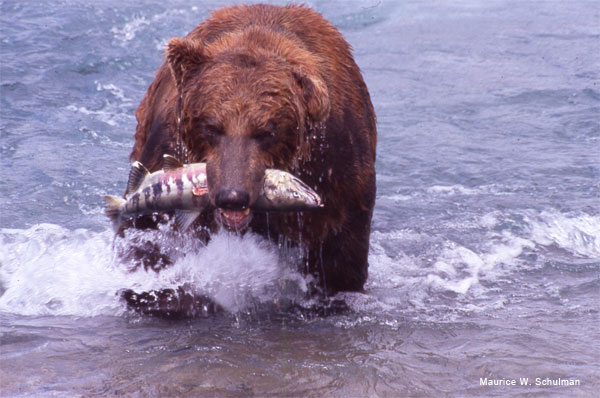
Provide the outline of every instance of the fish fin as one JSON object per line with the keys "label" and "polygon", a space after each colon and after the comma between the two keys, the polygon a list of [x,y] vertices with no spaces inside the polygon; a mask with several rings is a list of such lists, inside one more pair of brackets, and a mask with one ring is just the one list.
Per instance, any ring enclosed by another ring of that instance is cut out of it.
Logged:
{"label": "fish fin", "polygon": [[110,218],[113,224],[115,231],[117,231],[120,226],[121,211],[121,207],[126,203],[125,199],[115,196],[109,195],[104,196],[105,207],[105,211],[106,215]]}
{"label": "fish fin", "polygon": [[163,169],[166,171],[172,170],[184,167],[186,165],[171,155],[165,154],[163,156]]}
{"label": "fish fin", "polygon": [[200,214],[200,212],[196,211],[179,211],[175,213],[175,222],[177,226],[178,230],[182,232],[187,230]]}
{"label": "fish fin", "polygon": [[127,192],[132,193],[136,191],[140,186],[146,177],[150,173],[142,163],[135,161],[132,165],[129,175],[127,186]]}

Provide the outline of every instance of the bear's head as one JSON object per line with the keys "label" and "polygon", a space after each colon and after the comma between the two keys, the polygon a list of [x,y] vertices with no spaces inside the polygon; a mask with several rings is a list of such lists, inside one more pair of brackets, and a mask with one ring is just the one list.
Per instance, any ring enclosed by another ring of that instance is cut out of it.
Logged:
{"label": "bear's head", "polygon": [[307,133],[312,127],[325,122],[329,114],[330,106],[327,86],[318,71],[318,59],[284,38],[269,31],[250,30],[231,33],[209,43],[202,43],[192,38],[174,38],[169,41],[166,55],[179,95],[177,115],[181,117],[180,129],[182,140],[187,148],[192,161],[207,163],[208,188],[211,201],[217,208],[217,217],[226,228],[238,230],[245,229],[251,220],[251,208],[261,192],[265,168],[274,168],[290,171],[311,152]]}

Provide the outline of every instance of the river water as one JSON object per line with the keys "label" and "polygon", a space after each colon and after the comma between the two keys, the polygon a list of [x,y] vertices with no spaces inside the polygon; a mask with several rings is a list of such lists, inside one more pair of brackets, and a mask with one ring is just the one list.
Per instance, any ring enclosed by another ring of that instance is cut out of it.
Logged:
{"label": "river water", "polygon": [[[307,280],[292,270],[289,254],[257,237],[219,234],[206,247],[160,231],[147,239],[164,239],[184,253],[172,268],[160,275],[142,271],[130,273],[114,258],[112,230],[102,210],[102,195],[124,192],[135,125],[134,112],[159,65],[167,38],[186,34],[223,1],[0,1],[1,75],[0,164],[0,395],[8,397],[176,397],[216,396],[389,397],[591,397],[600,389],[600,4],[595,1],[313,1],[309,3],[337,26],[353,46],[355,57],[364,74],[378,117],[377,203],[372,226],[369,278],[364,293],[340,294],[333,305],[315,314],[312,301],[302,298]],[[125,288],[139,290],[173,286],[188,282],[228,309],[224,313],[187,321],[166,321],[129,314],[118,293]],[[554,386],[559,379],[576,385]]]}

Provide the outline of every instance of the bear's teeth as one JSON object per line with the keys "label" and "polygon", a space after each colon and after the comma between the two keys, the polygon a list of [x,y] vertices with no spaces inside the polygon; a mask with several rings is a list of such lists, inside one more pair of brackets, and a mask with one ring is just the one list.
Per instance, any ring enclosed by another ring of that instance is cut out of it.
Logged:
{"label": "bear's teeth", "polygon": [[231,220],[237,222],[244,220],[248,216],[250,212],[250,208],[247,208],[243,210],[228,210],[220,209],[221,216],[225,217],[226,219]]}

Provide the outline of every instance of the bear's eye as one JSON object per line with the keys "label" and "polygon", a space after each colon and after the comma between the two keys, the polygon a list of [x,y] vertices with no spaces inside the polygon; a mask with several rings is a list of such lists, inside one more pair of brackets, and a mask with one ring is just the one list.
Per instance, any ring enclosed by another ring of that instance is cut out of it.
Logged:
{"label": "bear's eye", "polygon": [[260,140],[262,141],[267,140],[274,138],[275,138],[276,135],[274,131],[268,130],[260,130],[253,135],[255,139]]}
{"label": "bear's eye", "polygon": [[204,125],[202,128],[203,134],[211,138],[217,138],[223,135],[224,133],[222,129],[217,126],[213,125]]}

